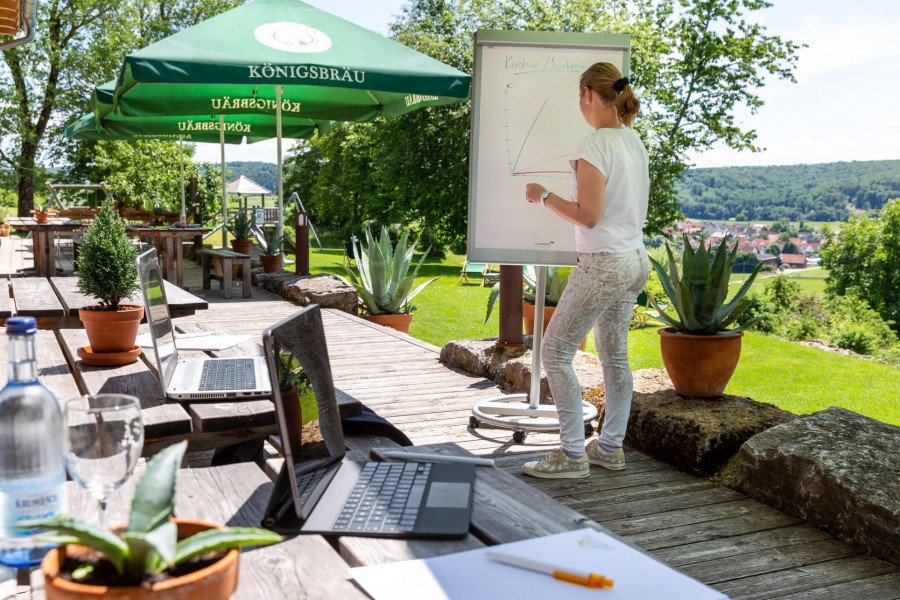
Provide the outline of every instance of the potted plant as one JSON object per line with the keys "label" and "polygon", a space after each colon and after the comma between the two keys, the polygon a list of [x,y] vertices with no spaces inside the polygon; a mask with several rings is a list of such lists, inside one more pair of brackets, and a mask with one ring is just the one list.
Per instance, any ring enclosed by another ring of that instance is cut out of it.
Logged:
{"label": "potted plant", "polygon": [[49,217],[55,217],[59,212],[55,209],[51,209],[47,203],[43,205],[37,205],[37,207],[31,211],[35,218],[38,223],[47,223]]}
{"label": "potted plant", "polygon": [[[107,201],[91,225],[85,230],[77,261],[78,290],[98,299],[100,304],[80,309],[79,314],[90,343],[90,354],[115,353],[121,357],[121,362],[115,363],[115,356],[106,356],[110,364],[124,364],[136,360],[139,352],[135,345],[138,327],[143,315],[143,305],[121,303],[138,290],[136,259],[137,251],[126,234],[125,225],[117,213],[111,201]],[[86,349],[82,359],[89,355]]]}
{"label": "potted plant", "polygon": [[233,251],[247,255],[251,255],[253,243],[250,238],[255,221],[253,216],[244,211],[239,211],[235,216],[228,228],[234,239],[230,242]]}
{"label": "potted plant", "polygon": [[373,238],[370,229],[365,227],[366,244],[352,242],[352,249],[358,272],[354,273],[346,260],[343,266],[358,294],[364,311],[362,318],[407,333],[412,319],[412,299],[437,278],[433,278],[412,289],[415,278],[431,248],[425,251],[412,274],[408,275],[417,241],[411,245],[407,244],[409,232],[403,232],[394,248],[386,227],[383,227],[377,241]]}
{"label": "potted plant", "polygon": [[262,249],[262,256],[260,257],[262,264],[264,273],[274,273],[281,270],[283,257],[282,254],[282,248],[285,238],[284,234],[278,236],[277,229],[267,230],[264,234],[264,243]]}
{"label": "potted plant", "polygon": [[248,545],[264,545],[281,541],[281,536],[265,529],[249,528],[226,528],[210,523],[173,518],[176,478],[188,443],[184,441],[161,450],[151,461],[136,487],[127,525],[108,530],[92,523],[66,518],[31,521],[22,525],[47,530],[42,536],[62,545],[46,555],[41,565],[47,600],[98,597],[191,599],[228,598],[237,586],[239,563],[239,548]]}
{"label": "potted plant", "polygon": [[[558,267],[552,266],[547,268],[544,299],[543,332],[547,328],[569,279],[574,269],[573,267]],[[529,265],[524,267],[523,278],[524,282],[523,295],[523,323],[526,335],[533,335],[536,299],[537,279],[535,268]],[[492,287],[489,293],[485,321],[489,319],[500,292],[499,282]],[[579,346],[579,350],[586,350],[586,337]]]}
{"label": "potted plant", "polygon": [[684,248],[679,267],[667,242],[668,268],[655,259],[650,260],[671,306],[675,309],[677,316],[671,316],[651,294],[650,301],[662,321],[671,327],[659,329],[663,362],[678,395],[694,397],[714,397],[721,396],[737,365],[740,356],[742,331],[750,322],[741,327],[729,328],[748,307],[751,301],[745,297],[761,267],[760,263],[726,305],[730,279],[737,252],[737,241],[730,249],[724,240],[714,251],[708,251],[703,243],[697,250],[692,247],[688,235],[683,235]]}

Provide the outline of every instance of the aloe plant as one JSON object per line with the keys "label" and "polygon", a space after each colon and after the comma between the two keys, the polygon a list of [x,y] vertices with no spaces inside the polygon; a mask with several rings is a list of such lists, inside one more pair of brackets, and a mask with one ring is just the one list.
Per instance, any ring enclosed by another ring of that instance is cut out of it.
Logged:
{"label": "aloe plant", "polygon": [[[187,441],[165,448],[149,461],[147,468],[136,487],[127,529],[117,534],[98,525],[75,519],[63,518],[28,521],[19,526],[48,530],[41,537],[53,543],[82,545],[102,553],[120,574],[139,584],[147,572],[159,573],[207,552],[250,545],[264,545],[281,541],[281,536],[265,529],[243,528],[211,529],[178,541],[176,523],[171,520],[174,506],[176,477],[187,447]],[[93,565],[87,563],[72,574],[79,579],[86,579],[93,570]]]}
{"label": "aloe plant", "polygon": [[228,226],[228,230],[236,240],[246,240],[250,238],[255,221],[254,216],[250,215],[245,211],[242,210],[237,212],[237,213]]}
{"label": "aloe plant", "polygon": [[[573,267],[554,267],[547,267],[547,275],[545,285],[545,307],[555,307],[558,303],[573,271]],[[537,277],[535,267],[528,265],[523,268],[523,279],[524,283],[523,300],[529,304],[536,304]],[[485,320],[485,324],[489,319],[500,293],[499,282],[491,288],[488,298]]]}
{"label": "aloe plant", "polygon": [[681,260],[681,273],[667,241],[666,248],[668,259],[667,268],[651,257],[650,261],[670,302],[677,314],[677,318],[669,315],[651,294],[650,302],[659,315],[659,319],[679,332],[697,335],[713,335],[722,331],[739,332],[753,323],[748,323],[740,327],[728,329],[749,306],[751,301],[745,297],[761,267],[760,263],[726,305],[725,301],[728,295],[730,278],[737,253],[737,241],[730,249],[724,241],[711,253],[703,244],[696,250],[692,248],[688,235],[683,235],[684,248]]}
{"label": "aloe plant", "polygon": [[383,227],[376,241],[367,226],[365,230],[366,244],[352,242],[352,250],[358,273],[354,272],[346,262],[342,265],[361,299],[367,313],[371,315],[384,314],[406,314],[412,311],[411,301],[426,287],[438,278],[433,278],[412,289],[415,278],[431,247],[425,251],[412,274],[407,275],[413,262],[413,256],[418,240],[408,245],[409,232],[403,232],[394,248],[391,243],[387,228]]}
{"label": "aloe plant", "polygon": [[276,229],[264,231],[264,243],[262,247],[262,252],[264,256],[278,256],[282,254],[282,247],[285,240],[285,235],[279,235]]}

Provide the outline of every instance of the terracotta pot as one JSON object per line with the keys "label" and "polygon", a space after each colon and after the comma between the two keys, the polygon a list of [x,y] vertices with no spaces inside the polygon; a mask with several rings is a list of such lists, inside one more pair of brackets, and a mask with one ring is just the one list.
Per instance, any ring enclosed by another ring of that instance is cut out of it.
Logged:
{"label": "terracotta pot", "polygon": [[7,224],[3,224],[1,225],[0,226],[0,237],[9,237],[10,233],[10,226]]}
{"label": "terracotta pot", "polygon": [[129,304],[119,304],[119,311],[108,311],[83,309],[79,310],[79,315],[87,334],[92,351],[96,353],[113,352],[124,352],[134,349],[138,328],[144,313],[144,306]]}
{"label": "terracotta pot", "polygon": [[251,255],[253,246],[253,242],[249,239],[245,240],[235,240],[230,241],[231,246],[233,251],[236,252],[247,255]]}
{"label": "terracotta pot", "polygon": [[[97,597],[112,598],[125,600],[138,599],[165,598],[171,600],[222,598],[229,598],[237,587],[239,566],[239,550],[235,549],[230,550],[217,562],[204,568],[182,576],[161,581],[148,586],[113,587],[81,584],[69,581],[58,576],[61,560],[59,549],[54,549],[49,552],[42,561],[41,568],[44,576],[46,600],[80,600]],[[179,539],[185,538],[205,530],[220,528],[217,524],[176,518]],[[68,555],[83,554],[88,549],[72,545],[65,547]]]}
{"label": "terracotta pot", "polygon": [[35,210],[32,210],[32,213],[35,218],[37,223],[47,223],[49,217],[53,217],[57,216],[58,212],[52,209],[45,212],[39,212]]}
{"label": "terracotta pot", "polygon": [[705,398],[721,396],[737,365],[740,356],[742,332],[711,335],[692,335],[675,332],[672,328],[659,329],[662,356],[665,368],[677,393],[683,396]]}
{"label": "terracotta pot", "polygon": [[[223,276],[222,263],[221,259],[214,258],[212,263],[213,265],[213,272],[216,276],[221,277]],[[240,273],[240,265],[236,264],[232,264],[232,280],[238,280]]]}
{"label": "terracotta pot", "polygon": [[390,314],[368,315],[359,315],[364,319],[374,323],[400,331],[407,334],[413,317],[412,313],[407,314]]}
{"label": "terracotta pot", "polygon": [[275,273],[280,271],[282,266],[282,255],[272,256],[268,256],[264,255],[260,257],[264,273]]}
{"label": "terracotta pot", "polygon": [[[535,304],[523,303],[523,321],[526,335],[534,335],[534,328]],[[543,326],[542,331],[545,333],[556,307],[550,307],[544,306]],[[587,337],[578,346],[578,350],[585,351],[586,347]]]}

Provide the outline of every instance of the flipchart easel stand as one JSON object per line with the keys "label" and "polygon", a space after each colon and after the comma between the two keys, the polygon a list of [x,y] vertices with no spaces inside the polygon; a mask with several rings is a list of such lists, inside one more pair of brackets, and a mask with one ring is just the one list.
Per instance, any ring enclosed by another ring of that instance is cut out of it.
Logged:
{"label": "flipchart easel stand", "polygon": [[[543,333],[543,319],[546,283],[547,266],[536,266],[536,282],[534,327],[530,393],[526,394],[511,394],[488,398],[475,403],[468,423],[473,429],[482,423],[513,430],[513,442],[523,444],[529,431],[554,432],[560,429],[557,412],[554,405],[540,405],[541,371],[541,344]],[[582,401],[583,417],[586,437],[593,433],[593,427],[589,422],[598,417],[598,410],[592,404]]]}

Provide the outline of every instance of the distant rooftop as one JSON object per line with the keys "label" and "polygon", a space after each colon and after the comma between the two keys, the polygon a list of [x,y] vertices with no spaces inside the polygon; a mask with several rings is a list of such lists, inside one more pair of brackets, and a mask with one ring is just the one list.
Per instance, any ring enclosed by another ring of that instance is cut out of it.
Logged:
{"label": "distant rooftop", "polygon": [[271,195],[273,192],[265,188],[244,175],[241,175],[235,180],[229,183],[226,188],[228,193],[242,195]]}

